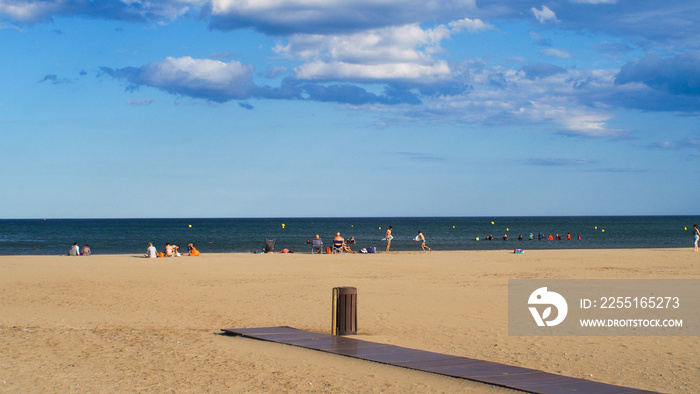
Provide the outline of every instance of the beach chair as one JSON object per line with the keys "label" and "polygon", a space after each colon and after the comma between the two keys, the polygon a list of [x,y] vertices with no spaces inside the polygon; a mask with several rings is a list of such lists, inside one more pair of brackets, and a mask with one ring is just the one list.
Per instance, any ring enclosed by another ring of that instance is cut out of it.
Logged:
{"label": "beach chair", "polygon": [[340,240],[334,240],[332,246],[332,252],[333,254],[340,253],[342,254],[343,252],[343,244],[344,242]]}
{"label": "beach chair", "polygon": [[312,254],[322,254],[322,251],[323,243],[321,239],[313,239],[312,242]]}
{"label": "beach chair", "polygon": [[265,244],[264,251],[265,253],[274,252],[274,248],[276,240],[277,239],[269,239],[265,238]]}

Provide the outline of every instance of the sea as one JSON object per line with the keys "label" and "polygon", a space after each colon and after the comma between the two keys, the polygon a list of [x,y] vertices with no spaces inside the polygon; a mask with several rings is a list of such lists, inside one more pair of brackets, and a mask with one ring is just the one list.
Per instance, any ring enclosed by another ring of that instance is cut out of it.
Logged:
{"label": "sea", "polygon": [[[666,248],[693,248],[693,224],[700,222],[700,216],[564,216],[538,217],[396,217],[272,218],[97,219],[0,219],[0,255],[65,255],[76,241],[82,247],[88,243],[93,254],[143,254],[151,241],[160,252],[167,242],[180,246],[185,252],[188,244],[193,242],[202,253],[254,253],[264,248],[266,239],[275,239],[275,251],[286,249],[295,253],[310,253],[311,245],[307,243],[318,234],[328,247],[338,231],[345,239],[354,238],[353,250],[375,248],[379,252],[384,251],[387,243],[383,240],[386,229],[391,225],[393,229],[392,251],[421,251],[419,242],[414,241],[418,231],[422,231],[426,239],[426,245],[436,251],[481,250]],[[544,238],[538,239],[540,232]],[[554,239],[548,240],[550,233]]]}

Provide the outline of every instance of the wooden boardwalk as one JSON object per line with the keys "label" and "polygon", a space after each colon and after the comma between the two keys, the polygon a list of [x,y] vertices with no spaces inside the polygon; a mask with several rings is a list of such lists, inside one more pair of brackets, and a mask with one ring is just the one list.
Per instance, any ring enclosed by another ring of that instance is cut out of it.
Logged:
{"label": "wooden boardwalk", "polygon": [[532,369],[467,358],[365,341],[343,336],[336,336],[305,331],[289,327],[274,327],[231,329],[222,330],[226,335],[240,336],[295,346],[401,367],[428,372],[490,384],[533,393],[587,393],[606,394],[651,393],[646,391],[549,373]]}

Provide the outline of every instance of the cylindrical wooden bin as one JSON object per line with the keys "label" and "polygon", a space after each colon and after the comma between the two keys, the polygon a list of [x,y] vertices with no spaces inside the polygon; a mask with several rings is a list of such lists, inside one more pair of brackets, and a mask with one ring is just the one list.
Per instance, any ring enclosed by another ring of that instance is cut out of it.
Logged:
{"label": "cylindrical wooden bin", "polygon": [[347,335],[356,334],[357,330],[357,289],[354,287],[338,287],[333,288],[332,321],[332,335]]}

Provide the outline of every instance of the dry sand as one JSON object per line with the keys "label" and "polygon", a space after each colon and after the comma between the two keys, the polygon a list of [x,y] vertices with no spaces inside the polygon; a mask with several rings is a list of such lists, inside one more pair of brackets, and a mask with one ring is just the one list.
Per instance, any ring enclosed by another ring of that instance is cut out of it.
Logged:
{"label": "dry sand", "polygon": [[509,251],[405,252],[372,255],[248,254],[206,254],[199,257],[152,259],[123,255],[76,257],[40,256],[0,256],[0,392],[80,391],[97,392],[209,392],[318,391],[349,392],[512,392],[502,388],[277,344],[220,335],[220,329],[285,325],[316,332],[330,333],[332,287],[353,286],[358,288],[358,339],[522,366],[574,377],[665,392],[700,393],[700,341],[698,337],[509,337],[507,331],[507,282],[509,278],[555,278],[578,279],[617,278],[700,278],[700,254],[687,249],[603,250],[529,251],[516,255]]}

